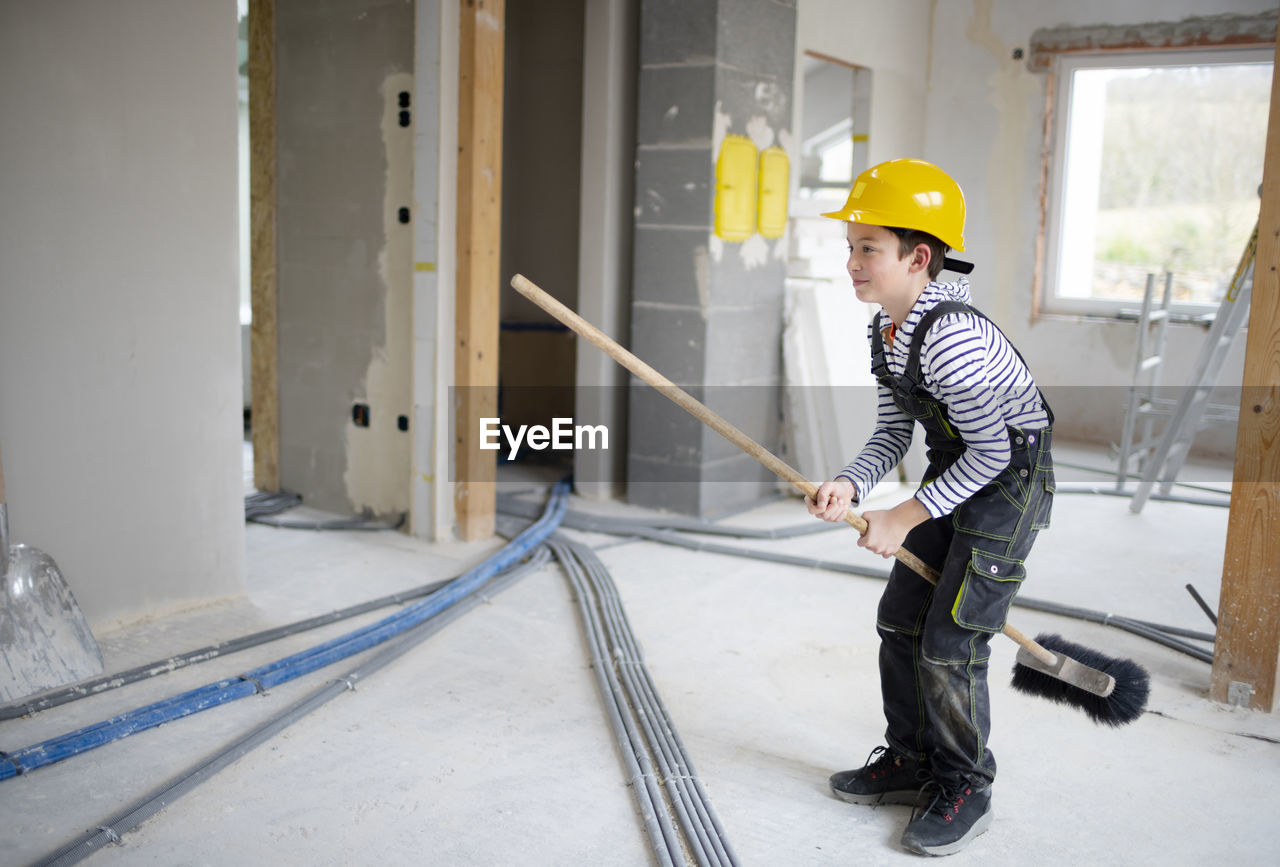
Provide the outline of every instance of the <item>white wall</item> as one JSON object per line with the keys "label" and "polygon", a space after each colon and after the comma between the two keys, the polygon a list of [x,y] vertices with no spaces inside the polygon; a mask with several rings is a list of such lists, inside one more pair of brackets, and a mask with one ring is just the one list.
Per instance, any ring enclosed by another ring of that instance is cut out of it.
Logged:
{"label": "white wall", "polygon": [[[806,207],[792,199],[792,241],[798,258],[811,257],[807,263],[790,262],[789,274],[806,278],[788,283],[787,328],[783,349],[789,383],[828,384],[834,388],[817,390],[801,385],[785,390],[785,457],[811,478],[830,478],[855,455],[874,428],[877,398],[863,339],[839,340],[832,332],[860,335],[874,306],[856,301],[844,270],[844,226],[832,220],[811,218],[807,229],[797,217],[813,213],[814,203]],[[923,108],[928,96],[931,1],[879,3],[856,0],[799,0],[797,8],[797,52],[792,129],[811,135],[802,121],[805,110],[804,52],[809,51],[871,70],[868,166],[898,157],[924,157],[926,118]],[[925,467],[922,436],[917,438],[903,465],[909,479],[919,479]],[[837,318],[841,324],[825,335],[812,330],[814,319]],[[801,158],[797,147],[791,152],[793,197],[798,184]]]}
{"label": "white wall", "polygon": [[[972,276],[975,304],[997,320],[1021,349],[1043,385],[1074,387],[1052,389],[1060,433],[1104,443],[1119,441],[1124,390],[1130,382],[1136,336],[1135,324],[1060,317],[1031,320],[1047,76],[1028,71],[1025,60],[1012,59],[1014,48],[1026,48],[1032,32],[1041,27],[1172,22],[1194,15],[1253,14],[1276,9],[1275,0],[1147,0],[1122,4],[1100,0],[1072,3],[1041,0],[955,0],[936,4],[924,156],[953,174],[965,190],[968,211],[967,256],[977,267]],[[1194,326],[1172,326],[1163,381],[1169,384],[1185,383],[1205,333]],[[1202,432],[1195,445],[1208,453],[1230,454],[1234,447],[1234,427]],[[1221,379],[1238,385],[1243,365],[1243,341],[1238,341]]]}
{"label": "white wall", "polygon": [[[803,72],[799,57],[808,50],[872,70],[869,164],[873,165],[892,158],[922,155],[925,143],[926,117],[922,109],[927,96],[929,67],[930,9],[934,4],[926,0],[905,0],[889,3],[866,0],[799,0],[797,7],[797,43],[795,129],[799,129],[803,100]],[[793,165],[798,165],[796,153],[792,155]]]}
{"label": "white wall", "polygon": [[93,627],[99,631],[117,620],[243,590],[244,579],[237,225],[236,4],[233,0],[119,0],[0,4],[0,247],[0,432],[13,540],[42,547],[56,559]]}

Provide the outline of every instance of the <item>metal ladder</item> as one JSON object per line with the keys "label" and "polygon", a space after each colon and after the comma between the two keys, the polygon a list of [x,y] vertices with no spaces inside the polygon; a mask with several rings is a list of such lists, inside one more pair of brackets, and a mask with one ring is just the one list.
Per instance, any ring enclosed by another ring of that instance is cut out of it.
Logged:
{"label": "metal ladder", "polygon": [[[1136,349],[1132,381],[1128,393],[1117,465],[1116,490],[1123,491],[1128,478],[1128,466],[1131,457],[1137,457],[1139,470],[1143,467],[1156,444],[1153,429],[1154,415],[1168,415],[1173,401],[1159,398],[1155,394],[1159,385],[1166,344],[1173,283],[1173,272],[1166,272],[1162,301],[1158,308],[1154,307],[1155,274],[1148,273],[1141,311],[1139,315]],[[1141,438],[1135,443],[1134,438],[1139,425],[1141,418]],[[1140,381],[1146,376],[1145,384]]]}
{"label": "metal ladder", "polygon": [[1251,298],[1258,231],[1257,223],[1217,312],[1193,370],[1192,380],[1182,391],[1171,416],[1150,459],[1144,462],[1142,476],[1132,496],[1129,508],[1132,513],[1140,513],[1159,477],[1161,495],[1167,495],[1181,469],[1194,437],[1206,419],[1206,411],[1224,409],[1210,406],[1208,398],[1219,378],[1224,362],[1235,340],[1247,321]]}

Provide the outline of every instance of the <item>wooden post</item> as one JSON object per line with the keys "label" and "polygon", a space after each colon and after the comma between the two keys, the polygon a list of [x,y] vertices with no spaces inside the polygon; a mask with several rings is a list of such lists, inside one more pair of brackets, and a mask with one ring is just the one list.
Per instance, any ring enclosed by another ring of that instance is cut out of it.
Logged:
{"label": "wooden post", "polygon": [[457,281],[455,369],[455,504],[459,536],[466,541],[492,536],[494,525],[496,452],[480,450],[479,419],[497,415],[498,339],[499,326],[503,105],[504,0],[460,0],[457,228]]}
{"label": "wooden post", "polygon": [[280,490],[279,459],[276,208],[275,0],[251,0],[248,12],[248,42],[250,151],[251,291],[252,323],[250,337],[251,373],[251,418],[254,459],[254,485],[260,491]]}
{"label": "wooden post", "polygon": [[[1280,655],[1280,273],[1276,270],[1280,262],[1280,78],[1273,77],[1264,166],[1258,237],[1247,341],[1234,473],[1210,696],[1216,701],[1243,704],[1270,712],[1275,709]],[[1280,64],[1280,36],[1277,32],[1277,60]]]}

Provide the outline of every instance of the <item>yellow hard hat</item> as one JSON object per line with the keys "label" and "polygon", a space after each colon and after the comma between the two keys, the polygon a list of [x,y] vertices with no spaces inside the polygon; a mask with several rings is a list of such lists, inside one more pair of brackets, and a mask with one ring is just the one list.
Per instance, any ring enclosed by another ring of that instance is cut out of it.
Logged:
{"label": "yellow hard hat", "polygon": [[890,227],[920,230],[933,235],[955,250],[964,251],[965,202],[962,191],[957,183],[937,166],[922,160],[905,158],[884,162],[861,173],[855,180],[845,205],[841,210],[821,215],[834,219]]}

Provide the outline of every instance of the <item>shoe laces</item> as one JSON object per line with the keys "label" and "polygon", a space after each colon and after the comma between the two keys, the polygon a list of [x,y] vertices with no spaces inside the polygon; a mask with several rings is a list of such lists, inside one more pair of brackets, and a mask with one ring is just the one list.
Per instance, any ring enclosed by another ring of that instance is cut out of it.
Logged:
{"label": "shoe laces", "polygon": [[905,759],[888,747],[878,746],[871,751],[865,763],[867,778],[873,780],[889,774],[893,769],[902,765]]}
{"label": "shoe laces", "polygon": [[921,789],[921,802],[927,796],[927,791],[932,790],[933,794],[927,806],[912,812],[912,822],[933,812],[947,823],[953,822],[966,802],[976,792],[971,784],[963,783],[953,786],[944,786],[934,780],[926,783]]}

